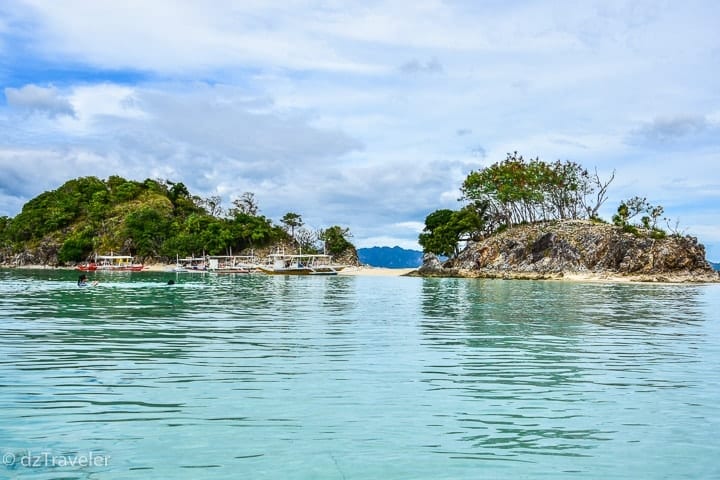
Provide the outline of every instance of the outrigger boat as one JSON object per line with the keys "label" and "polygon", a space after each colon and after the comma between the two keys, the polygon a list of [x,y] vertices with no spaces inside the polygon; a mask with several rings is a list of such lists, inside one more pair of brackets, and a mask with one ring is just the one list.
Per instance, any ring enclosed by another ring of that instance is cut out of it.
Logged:
{"label": "outrigger boat", "polygon": [[247,274],[257,271],[257,264],[254,256],[208,256],[207,271],[222,274]]}
{"label": "outrigger boat", "polygon": [[188,257],[180,259],[181,258],[177,257],[175,266],[170,268],[170,271],[177,273],[203,273],[207,271],[207,262],[205,257]]}
{"label": "outrigger boat", "polygon": [[268,255],[271,264],[257,267],[263,272],[268,274],[285,275],[336,275],[346,266],[332,264],[332,256],[323,254],[299,255],[289,255],[281,253],[277,253]]}
{"label": "outrigger boat", "polygon": [[142,271],[144,267],[144,264],[134,263],[132,256],[116,255],[112,254],[109,255],[95,255],[94,261],[82,264],[76,267],[77,270],[90,272],[99,271],[126,271],[135,272]]}

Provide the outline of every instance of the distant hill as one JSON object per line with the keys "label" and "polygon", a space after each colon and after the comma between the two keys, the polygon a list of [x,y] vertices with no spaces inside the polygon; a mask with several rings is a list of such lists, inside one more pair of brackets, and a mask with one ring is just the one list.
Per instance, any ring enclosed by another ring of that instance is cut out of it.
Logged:
{"label": "distant hill", "polygon": [[[197,256],[201,252],[211,255],[225,255],[229,252],[267,252],[295,243],[286,230],[258,213],[253,194],[248,191],[234,207],[224,211],[219,206],[219,197],[202,198],[191,194],[184,184],[150,179],[140,182],[114,175],[105,180],[94,177],[71,179],[55,190],[44,192],[26,203],[15,218],[0,216],[0,265],[72,265],[96,254],[114,253],[133,256],[146,263],[175,261],[177,257]],[[323,245],[317,240],[309,240],[302,245],[304,253],[313,253],[324,249],[343,264],[357,265],[355,247],[345,239],[348,230],[337,225],[323,229]]]}
{"label": "distant hill", "polygon": [[720,271],[720,263],[717,263],[709,262],[711,266],[712,266],[714,270],[719,271]]}
{"label": "distant hill", "polygon": [[405,249],[395,245],[395,247],[381,247],[361,248],[357,249],[359,259],[362,264],[378,267],[391,268],[414,268],[419,267],[422,263],[423,254],[421,251]]}

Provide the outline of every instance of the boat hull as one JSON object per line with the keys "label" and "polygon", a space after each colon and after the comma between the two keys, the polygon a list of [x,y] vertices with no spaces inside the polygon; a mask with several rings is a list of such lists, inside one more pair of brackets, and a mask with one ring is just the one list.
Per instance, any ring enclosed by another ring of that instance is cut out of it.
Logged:
{"label": "boat hull", "polygon": [[138,272],[143,270],[144,266],[142,265],[113,266],[93,264],[84,264],[76,267],[76,270],[80,271],[89,272],[94,272],[98,271],[107,272],[123,272],[127,271],[132,272]]}
{"label": "boat hull", "polygon": [[339,274],[337,269],[322,269],[300,268],[289,268],[275,269],[271,268],[259,267],[260,270],[264,273],[274,275],[323,275],[330,276]]}

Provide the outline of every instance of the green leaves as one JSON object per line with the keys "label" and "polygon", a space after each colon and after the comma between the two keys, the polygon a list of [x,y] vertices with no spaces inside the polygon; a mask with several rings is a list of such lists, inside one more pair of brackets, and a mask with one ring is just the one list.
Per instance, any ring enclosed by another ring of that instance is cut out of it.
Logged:
{"label": "green leaves", "polygon": [[476,209],[477,205],[470,205],[458,211],[443,209],[438,210],[428,215],[425,221],[425,228],[419,236],[419,242],[425,252],[433,253],[450,257],[458,253],[458,245],[460,241],[473,239],[485,228],[485,221],[480,210]]}
{"label": "green leaves", "polygon": [[[627,200],[622,201],[618,207],[616,214],[612,216],[613,223],[617,226],[622,227],[624,231],[631,233],[638,234],[638,228],[640,227],[650,231],[650,236],[654,238],[662,238],[666,235],[665,231],[657,227],[657,222],[664,213],[664,208],[661,206],[655,206],[649,203],[645,197],[634,196]],[[638,216],[641,215],[640,222],[631,223],[630,220]]]}
{"label": "green leaves", "polygon": [[[0,218],[0,247],[6,251],[32,248],[43,241],[57,244],[59,262],[72,262],[84,260],[94,252],[103,253],[110,251],[137,256],[141,259],[152,258],[175,259],[176,255],[224,254],[251,248],[261,248],[280,240],[286,241],[289,235],[269,219],[258,214],[259,209],[253,193],[245,192],[230,211],[231,217],[223,216],[219,197],[211,197],[205,200],[191,195],[184,183],[147,179],[142,182],[128,180],[116,175],[104,181],[94,177],[78,178],[67,182],[56,190],[45,192],[26,203],[21,213],[12,219],[5,217]],[[327,230],[330,249],[340,249],[348,232],[337,226]],[[291,212],[283,217],[282,223],[301,239],[297,228],[303,225],[302,216]]]}
{"label": "green leaves", "polygon": [[481,170],[472,172],[468,175],[461,188],[465,200],[485,202],[494,222],[499,225],[508,225],[548,220],[586,218],[595,216],[606,197],[606,190],[614,175],[606,182],[601,181],[597,173],[591,175],[588,170],[576,163],[570,161],[549,163],[537,159],[526,160],[515,152],[503,161]]}
{"label": "green leaves", "polygon": [[347,239],[347,237],[351,236],[348,228],[343,228],[336,225],[320,231],[319,234],[319,239],[324,242],[324,246],[327,254],[335,256],[339,256],[346,252],[350,248],[355,248]]}

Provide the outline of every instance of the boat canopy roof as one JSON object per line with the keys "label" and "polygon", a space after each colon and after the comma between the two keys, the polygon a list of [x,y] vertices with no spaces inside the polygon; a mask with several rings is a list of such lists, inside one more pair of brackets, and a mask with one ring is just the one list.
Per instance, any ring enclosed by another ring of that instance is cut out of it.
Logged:
{"label": "boat canopy roof", "polygon": [[271,257],[289,259],[306,258],[331,258],[331,255],[323,254],[289,254],[276,253],[268,255]]}

